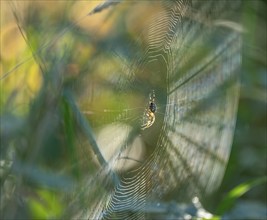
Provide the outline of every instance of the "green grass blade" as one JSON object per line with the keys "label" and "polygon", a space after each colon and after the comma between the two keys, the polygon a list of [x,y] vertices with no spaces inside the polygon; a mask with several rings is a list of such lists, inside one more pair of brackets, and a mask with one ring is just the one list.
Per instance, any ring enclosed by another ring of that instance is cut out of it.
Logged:
{"label": "green grass blade", "polygon": [[265,177],[258,178],[254,180],[248,181],[237,186],[228,193],[225,197],[219,204],[216,213],[220,215],[224,213],[230,209],[234,204],[236,200],[247,192],[251,189],[259,185],[267,182],[267,176],[263,176]]}

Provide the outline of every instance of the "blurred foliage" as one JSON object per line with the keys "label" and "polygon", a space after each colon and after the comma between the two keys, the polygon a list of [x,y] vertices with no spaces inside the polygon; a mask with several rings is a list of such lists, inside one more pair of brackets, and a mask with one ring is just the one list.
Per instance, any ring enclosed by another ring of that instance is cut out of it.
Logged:
{"label": "blurred foliage", "polygon": [[221,215],[230,210],[238,198],[239,198],[254,187],[255,187],[261,184],[266,184],[267,178],[267,177],[262,177],[264,178],[261,178],[243,183],[239,185],[230,191],[224,198],[220,203],[217,209],[217,213]]}
{"label": "blurred foliage", "polygon": [[[240,195],[240,199],[235,201],[235,206],[238,206],[238,201],[244,201],[259,202],[256,204],[263,204],[266,208],[267,200],[267,184],[264,182],[254,187],[251,186],[265,176],[267,171],[267,133],[266,129],[267,121],[266,117],[267,85],[267,78],[266,41],[266,13],[267,5],[266,1],[244,1],[243,6],[242,19],[245,30],[243,37],[243,50],[241,83],[241,90],[236,128],[232,150],[224,179],[218,193],[212,196],[212,201],[209,205],[215,214],[216,213],[219,203],[226,202],[223,198],[228,197],[236,189],[240,191],[245,184],[250,189],[247,193]],[[243,206],[243,213],[253,212],[253,208]],[[232,204],[223,204],[229,206]]]}
{"label": "blurred foliage", "polygon": [[[131,106],[140,106],[135,96],[126,97],[121,94],[109,94],[100,83],[109,83],[102,80],[110,75],[111,79],[114,62],[123,62],[127,67],[130,55],[126,53],[130,40],[138,37],[137,33],[143,29],[142,18],[139,13],[143,11],[148,18],[157,12],[157,8],[151,11],[146,8],[135,8],[126,21],[120,19],[126,11],[123,4],[116,5],[116,13],[109,10],[104,10],[94,16],[84,16],[97,5],[100,1],[59,1],[13,2],[1,1],[1,58],[0,62],[1,90],[0,104],[1,120],[0,135],[1,141],[0,172],[1,202],[0,206],[1,218],[10,219],[26,218],[37,219],[51,219],[67,217],[69,213],[73,214],[79,208],[72,206],[73,198],[70,194],[83,186],[82,178],[95,173],[99,164],[96,163],[94,154],[90,148],[94,146],[94,137],[90,126],[98,127],[100,122],[89,113],[86,119],[78,109],[89,109],[88,104],[94,98],[90,94],[91,83],[94,79],[100,82],[96,97],[99,101],[89,108],[103,110],[107,104],[113,109],[118,108],[117,104],[119,99],[122,109]],[[266,1],[247,1],[243,3],[242,21],[244,27],[243,40],[242,85],[236,129],[232,152],[223,184],[216,194],[207,201],[206,207],[216,214],[222,215],[233,202],[238,203],[237,197],[242,196],[241,199],[257,201],[266,205],[266,178],[264,183],[258,179],[266,174],[266,152],[266,91],[267,85],[266,74]],[[106,51],[117,45],[126,55],[121,60]],[[115,38],[122,34],[122,28],[127,28],[129,34],[122,37],[120,43]],[[103,186],[97,186],[95,194],[99,190],[103,190]],[[252,181],[234,188],[237,185],[252,179]],[[74,105],[73,99],[78,100],[79,106]],[[101,54],[103,51],[107,53],[104,59]],[[217,213],[216,208],[221,201],[221,205]],[[114,59],[112,63],[108,63],[108,59]],[[229,191],[228,197],[222,200]],[[83,197],[82,193],[78,196]]]}
{"label": "blurred foliage", "polygon": [[28,202],[29,210],[32,215],[33,220],[34,219],[55,219],[59,218],[62,214],[62,206],[55,193],[52,193],[47,190],[38,190],[37,193],[38,198],[30,198]]}

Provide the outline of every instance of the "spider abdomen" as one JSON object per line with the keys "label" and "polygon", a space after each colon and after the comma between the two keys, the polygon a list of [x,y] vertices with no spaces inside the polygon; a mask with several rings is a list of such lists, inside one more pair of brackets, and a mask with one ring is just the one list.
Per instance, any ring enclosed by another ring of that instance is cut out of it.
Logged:
{"label": "spider abdomen", "polygon": [[157,108],[155,103],[153,102],[151,102],[149,106],[149,108],[151,112],[155,113]]}

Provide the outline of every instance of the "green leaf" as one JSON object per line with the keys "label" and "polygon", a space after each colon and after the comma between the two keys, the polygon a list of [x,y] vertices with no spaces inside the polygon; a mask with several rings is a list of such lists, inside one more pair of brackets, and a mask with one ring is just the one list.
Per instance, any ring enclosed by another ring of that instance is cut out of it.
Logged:
{"label": "green leaf", "polygon": [[63,208],[61,203],[57,197],[53,192],[46,190],[38,190],[37,192],[38,198],[33,197],[28,200],[28,205],[31,215],[32,219],[52,219],[59,218],[61,217]]}
{"label": "green leaf", "polygon": [[267,182],[267,177],[265,176],[254,180],[248,181],[237,186],[228,193],[225,197],[219,204],[217,210],[217,214],[221,215],[227,211],[232,207],[236,200],[247,192],[254,187],[264,183]]}

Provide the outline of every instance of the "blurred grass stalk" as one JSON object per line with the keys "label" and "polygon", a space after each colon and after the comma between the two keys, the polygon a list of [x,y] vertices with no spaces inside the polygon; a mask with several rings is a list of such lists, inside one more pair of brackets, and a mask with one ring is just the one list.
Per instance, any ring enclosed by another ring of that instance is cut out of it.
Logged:
{"label": "blurred grass stalk", "polygon": [[230,191],[223,199],[219,204],[216,211],[217,214],[222,216],[225,213],[229,212],[234,205],[240,197],[253,188],[259,185],[264,184],[266,185],[267,179],[267,177],[265,176],[263,177],[249,181],[248,181],[237,186]]}

